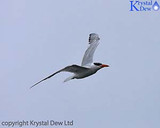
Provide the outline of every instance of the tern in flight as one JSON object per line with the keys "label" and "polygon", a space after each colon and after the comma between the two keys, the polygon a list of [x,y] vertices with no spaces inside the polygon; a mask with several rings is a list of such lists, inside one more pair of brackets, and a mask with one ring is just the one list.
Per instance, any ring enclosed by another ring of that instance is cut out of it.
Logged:
{"label": "tern in flight", "polygon": [[74,79],[81,79],[89,76],[94,74],[99,70],[102,68],[107,67],[108,67],[110,66],[105,64],[99,63],[93,63],[93,56],[96,49],[99,44],[99,42],[100,38],[99,38],[98,34],[94,33],[91,33],[89,36],[89,46],[87,50],[86,50],[82,61],[81,66],[75,65],[68,66],[54,73],[47,77],[36,83],[32,86],[29,88],[31,88],[40,83],[43,81],[44,81],[50,78],[58,73],[63,72],[68,72],[73,73],[73,75],[69,77],[65,80],[64,81],[64,82]]}

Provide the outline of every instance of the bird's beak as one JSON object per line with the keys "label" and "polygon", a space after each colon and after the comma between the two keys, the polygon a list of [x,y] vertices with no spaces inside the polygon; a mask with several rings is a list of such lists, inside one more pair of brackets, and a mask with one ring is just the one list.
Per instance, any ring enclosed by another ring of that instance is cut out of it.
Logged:
{"label": "bird's beak", "polygon": [[102,69],[104,67],[109,67],[109,65],[103,64],[101,65]]}

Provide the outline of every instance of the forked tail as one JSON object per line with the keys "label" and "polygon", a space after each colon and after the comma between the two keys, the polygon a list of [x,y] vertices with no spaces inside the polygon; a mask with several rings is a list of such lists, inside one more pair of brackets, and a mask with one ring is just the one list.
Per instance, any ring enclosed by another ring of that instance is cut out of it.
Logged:
{"label": "forked tail", "polygon": [[71,76],[67,78],[63,81],[66,82],[70,80],[74,79],[74,76]]}

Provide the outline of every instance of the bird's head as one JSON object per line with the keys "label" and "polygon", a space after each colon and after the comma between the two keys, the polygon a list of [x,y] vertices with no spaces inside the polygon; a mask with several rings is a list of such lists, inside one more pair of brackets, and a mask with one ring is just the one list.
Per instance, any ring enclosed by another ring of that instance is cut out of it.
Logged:
{"label": "bird's head", "polygon": [[108,67],[110,66],[105,64],[99,63],[94,63],[94,65],[100,67],[101,68]]}

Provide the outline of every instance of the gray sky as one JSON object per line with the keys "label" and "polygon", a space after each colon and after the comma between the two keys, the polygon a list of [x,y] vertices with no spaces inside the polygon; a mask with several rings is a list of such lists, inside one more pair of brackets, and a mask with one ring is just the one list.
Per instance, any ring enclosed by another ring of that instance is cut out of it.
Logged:
{"label": "gray sky", "polygon": [[[0,99],[1,103],[0,108],[0,121],[10,121],[33,120],[37,121],[46,120],[53,120],[57,121],[70,120],[74,120],[74,124],[71,128],[138,128],[160,128],[160,61],[159,57],[160,53],[160,40],[159,36],[160,24],[160,11],[140,12],[130,12],[130,1],[98,0],[5,0],[0,0],[0,36],[0,58],[1,62],[0,67]],[[93,32],[98,33],[101,39],[100,44],[97,49],[94,58],[95,62],[102,62],[111,66],[99,71],[93,76],[80,80],[73,80],[63,84],[63,80],[71,74],[67,73],[61,73],[30,90],[29,87],[40,80],[58,70],[68,65],[75,64],[80,64],[84,53],[87,47],[88,35]]]}

